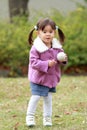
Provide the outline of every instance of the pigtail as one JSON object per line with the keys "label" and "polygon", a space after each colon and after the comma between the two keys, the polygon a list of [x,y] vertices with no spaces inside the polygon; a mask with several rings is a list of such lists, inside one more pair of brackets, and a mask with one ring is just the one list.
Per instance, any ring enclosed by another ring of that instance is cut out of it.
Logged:
{"label": "pigtail", "polygon": [[31,30],[30,34],[29,32],[28,42],[31,46],[33,43],[33,31],[36,29],[34,28],[35,29]]}
{"label": "pigtail", "polygon": [[59,27],[58,29],[58,33],[60,42],[63,43],[65,38],[65,36],[63,32]]}

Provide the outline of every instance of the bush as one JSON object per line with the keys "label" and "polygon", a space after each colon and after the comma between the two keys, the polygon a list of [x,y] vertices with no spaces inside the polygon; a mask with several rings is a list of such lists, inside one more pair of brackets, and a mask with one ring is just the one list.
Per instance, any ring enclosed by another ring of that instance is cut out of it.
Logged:
{"label": "bush", "polygon": [[69,60],[68,67],[72,66],[76,66],[87,65],[87,44],[86,46],[87,38],[87,25],[86,23],[87,19],[86,15],[87,17],[87,9],[79,7],[79,8],[68,16],[64,22],[66,38],[66,42],[64,47],[69,57]]}
{"label": "bush", "polygon": [[0,43],[0,64],[3,66],[11,67],[9,68],[13,71],[14,70],[18,71],[19,70],[18,68],[22,66],[27,66],[28,62],[28,57],[29,49],[27,40],[28,38],[28,32],[30,27],[29,23],[26,22],[22,20],[23,21],[16,22],[16,19],[15,22],[10,24],[8,23],[9,24],[5,23],[1,23],[0,26],[0,38],[1,36]]}
{"label": "bush", "polygon": [[[24,72],[23,72],[28,65],[29,52],[29,48],[30,49],[27,41],[28,37],[28,34],[32,28],[36,23],[37,20],[37,16],[32,22],[32,20],[28,22],[25,17],[24,17],[20,19],[20,17],[16,17],[18,18],[15,18],[13,23],[0,23],[0,65],[9,69],[9,75],[11,76],[15,76],[24,75]],[[64,32],[66,36],[66,40],[64,46],[65,51],[68,55],[69,61],[66,67],[66,69],[70,67],[77,66],[82,66],[87,65],[87,57],[86,59],[87,53],[87,44],[86,46],[87,38],[87,22],[86,24],[87,18],[87,9],[82,7],[80,7],[75,11],[70,14],[70,15],[65,18],[66,17],[61,16],[57,10],[54,10],[51,14],[51,16],[47,14],[47,16],[53,19],[57,24]],[[42,14],[43,18],[45,15]],[[41,13],[40,14],[41,16]]]}

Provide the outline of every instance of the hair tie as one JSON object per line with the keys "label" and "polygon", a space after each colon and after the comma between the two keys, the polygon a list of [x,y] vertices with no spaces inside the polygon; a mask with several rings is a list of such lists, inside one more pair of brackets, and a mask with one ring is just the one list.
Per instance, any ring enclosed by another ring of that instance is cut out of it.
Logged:
{"label": "hair tie", "polygon": [[56,26],[56,30],[58,30],[58,28],[60,27]]}
{"label": "hair tie", "polygon": [[34,29],[37,30],[38,30],[37,26],[34,26]]}

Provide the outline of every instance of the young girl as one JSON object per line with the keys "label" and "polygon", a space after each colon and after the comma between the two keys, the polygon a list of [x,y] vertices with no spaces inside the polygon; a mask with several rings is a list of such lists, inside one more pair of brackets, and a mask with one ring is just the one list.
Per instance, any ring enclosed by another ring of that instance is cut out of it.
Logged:
{"label": "young girl", "polygon": [[[26,121],[27,126],[34,126],[35,124],[35,113],[38,101],[39,101],[42,96],[43,98],[43,125],[46,126],[52,126],[52,119],[51,121],[52,113],[52,93],[55,93],[56,91],[56,87],[58,82],[59,84],[61,73],[60,68],[60,64],[64,62],[65,63],[67,62],[67,58],[66,54],[65,57],[63,61],[59,61],[57,57],[58,53],[63,52],[62,45],[61,45],[64,41],[64,33],[56,26],[55,22],[47,18],[40,20],[31,32],[30,31],[28,42],[29,40],[29,44],[32,45],[30,52],[29,70],[28,77],[30,82],[30,86],[32,95],[29,102],[27,110]],[[34,30],[37,31],[37,36],[33,43],[33,32]],[[55,37],[56,29],[58,32],[59,38],[59,42]]]}

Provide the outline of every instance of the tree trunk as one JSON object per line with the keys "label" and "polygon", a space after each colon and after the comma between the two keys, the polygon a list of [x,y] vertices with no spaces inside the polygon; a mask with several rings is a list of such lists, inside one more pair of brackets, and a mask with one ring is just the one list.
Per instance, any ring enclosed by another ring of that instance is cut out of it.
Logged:
{"label": "tree trunk", "polygon": [[28,6],[27,8],[28,2],[30,0],[9,0],[9,4],[10,16],[11,18],[15,16],[19,16],[28,15]]}

